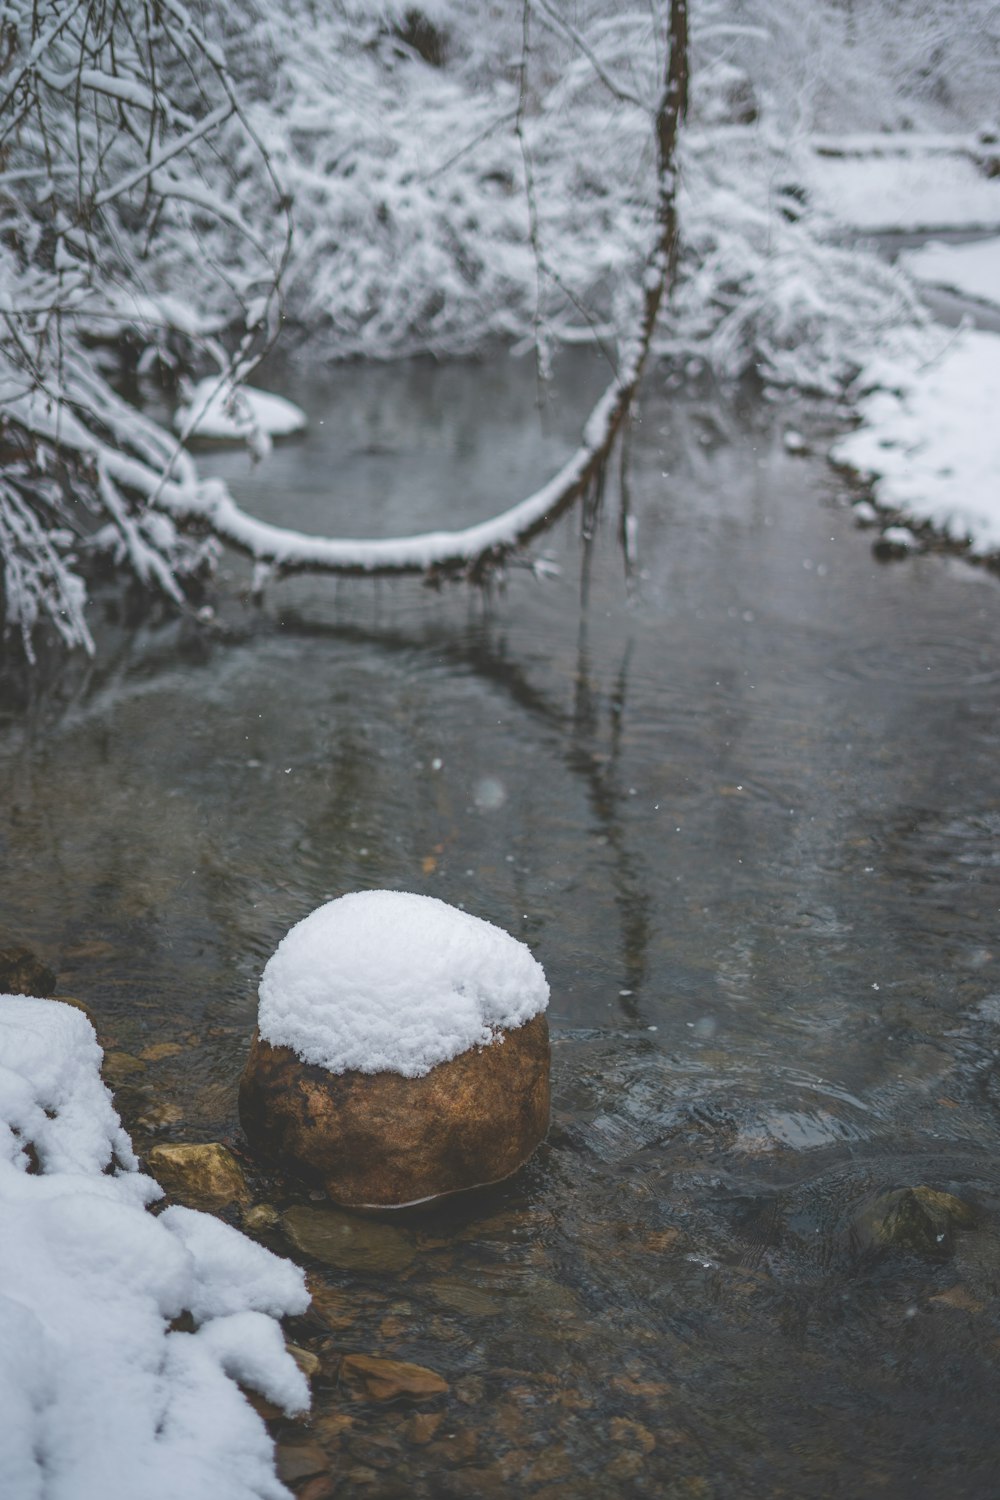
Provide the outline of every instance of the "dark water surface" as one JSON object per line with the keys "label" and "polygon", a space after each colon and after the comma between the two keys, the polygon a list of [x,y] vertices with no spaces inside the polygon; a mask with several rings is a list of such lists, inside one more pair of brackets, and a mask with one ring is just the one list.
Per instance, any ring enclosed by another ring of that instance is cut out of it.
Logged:
{"label": "dark water surface", "polygon": [[[551,1136],[527,1170],[500,1189],[365,1232],[392,1242],[394,1271],[308,1265],[319,1309],[291,1329],[323,1361],[312,1424],[279,1424],[285,1472],[299,1491],[363,1496],[990,1497],[1000,1494],[997,1365],[1000,1354],[1000,972],[1000,591],[996,578],[939,554],[881,566],[822,457],[825,432],[817,414],[758,401],[648,392],[633,436],[630,483],[640,570],[628,588],[616,539],[616,492],[591,550],[585,603],[578,522],[565,523],[541,547],[563,571],[543,581],[517,570],[492,601],[458,591],[301,578],[272,588],[260,613],[231,594],[211,628],[142,626],[130,642],[108,624],[98,664],[0,713],[0,893],[5,931],[37,948],[95,1015],[121,1111],[141,1151],[157,1140],[239,1140],[235,1106],[262,966],[287,928],[327,896],[394,885],[461,903],[530,942],[551,981],[555,1103]],[[210,461],[257,513],[319,531],[380,534],[472,521],[535,486],[564,455],[600,372],[581,366],[541,430],[530,367],[345,369],[297,394],[314,418],[310,436],[251,474],[242,454]],[[344,1351],[416,1362],[443,1374],[449,1394],[418,1403],[366,1401],[336,1377]],[[812,438],[813,455],[790,456],[782,440],[789,425]],[[280,1224],[263,1239],[288,1254]]]}

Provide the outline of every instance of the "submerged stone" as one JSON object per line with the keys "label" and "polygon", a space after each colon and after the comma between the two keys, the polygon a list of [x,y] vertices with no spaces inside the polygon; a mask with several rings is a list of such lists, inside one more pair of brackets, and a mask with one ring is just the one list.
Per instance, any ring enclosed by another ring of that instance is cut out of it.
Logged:
{"label": "submerged stone", "polygon": [[946,1259],[953,1250],[955,1228],[973,1228],[976,1221],[972,1208],[954,1195],[920,1185],[892,1190],[879,1194],[862,1205],[852,1222],[850,1232],[851,1243],[857,1253],[864,1254],[899,1251],[934,1259]]}
{"label": "submerged stone", "polygon": [[400,1398],[419,1400],[447,1393],[448,1382],[435,1371],[417,1364],[361,1354],[347,1354],[341,1362],[341,1378],[354,1385],[361,1387],[366,1395],[377,1401],[388,1401]]}
{"label": "submerged stone", "polygon": [[51,997],[56,983],[56,973],[28,947],[20,943],[0,943],[0,993],[5,994],[44,998]]}
{"label": "submerged stone", "polygon": [[326,1208],[313,1208],[301,1205],[289,1209],[282,1217],[282,1226],[296,1250],[338,1269],[374,1272],[397,1272],[409,1265],[416,1253],[413,1238],[404,1231],[380,1221],[375,1222]]}
{"label": "submerged stone", "polygon": [[520,1168],[544,1137],[549,1121],[549,1035],[544,1013],[515,1030],[503,1032],[490,1046],[472,1048],[412,1079],[390,1071],[372,1074],[350,1071],[338,1074],[302,1061],[289,1047],[275,1047],[255,1035],[240,1091],[240,1118],[250,1143],[261,1154],[320,1184],[334,1201],[353,1207],[395,1207],[501,1180]]}
{"label": "submerged stone", "polygon": [[159,1144],[151,1148],[146,1159],[149,1170],[171,1196],[188,1206],[212,1210],[249,1198],[248,1187],[242,1169],[233,1154],[220,1142],[202,1143]]}

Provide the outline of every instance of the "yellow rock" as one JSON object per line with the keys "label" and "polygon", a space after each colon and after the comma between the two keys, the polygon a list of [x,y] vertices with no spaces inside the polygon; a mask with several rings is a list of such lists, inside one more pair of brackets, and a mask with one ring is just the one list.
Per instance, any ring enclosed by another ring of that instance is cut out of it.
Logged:
{"label": "yellow rock", "polygon": [[160,1043],[152,1044],[143,1049],[138,1055],[143,1061],[154,1062],[180,1054],[185,1050],[183,1046],[175,1042],[164,1041]]}
{"label": "yellow rock", "polygon": [[125,1051],[115,1050],[105,1052],[103,1061],[102,1070],[105,1081],[114,1089],[139,1074],[145,1072],[145,1065],[139,1058]]}
{"label": "yellow rock", "polygon": [[242,1169],[232,1153],[219,1142],[200,1144],[157,1144],[149,1152],[145,1161],[149,1171],[161,1184],[170,1196],[189,1206],[202,1209],[216,1209],[249,1198],[249,1191]]}
{"label": "yellow rock", "polygon": [[322,1364],[318,1356],[312,1352],[292,1343],[286,1343],[286,1349],[307,1379],[311,1381],[321,1372]]}

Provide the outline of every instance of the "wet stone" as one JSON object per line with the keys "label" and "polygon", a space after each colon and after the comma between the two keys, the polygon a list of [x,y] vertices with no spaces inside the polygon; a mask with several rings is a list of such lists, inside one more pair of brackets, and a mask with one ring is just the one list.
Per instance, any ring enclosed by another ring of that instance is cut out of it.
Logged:
{"label": "wet stone", "polygon": [[367,1074],[351,1070],[338,1074],[302,1061],[289,1046],[274,1046],[255,1033],[239,1093],[240,1118],[249,1141],[261,1156],[320,1184],[333,1201],[353,1207],[395,1207],[506,1179],[528,1159],[545,1135],[549,1118],[549,1034],[545,1014],[538,1014],[522,1026],[502,1032],[490,1046],[472,1047],[414,1079],[391,1071]]}
{"label": "wet stone", "polygon": [[280,1213],[273,1205],[266,1203],[259,1203],[251,1206],[244,1212],[242,1222],[245,1231],[253,1235],[261,1234],[275,1227],[280,1221]]}
{"label": "wet stone", "polygon": [[161,1184],[170,1196],[191,1207],[210,1210],[224,1207],[247,1198],[249,1194],[243,1171],[233,1154],[220,1143],[159,1144],[151,1148],[146,1159],[148,1170]]}
{"label": "wet stone", "polygon": [[56,973],[46,964],[28,946],[18,943],[0,945],[0,993],[47,998],[51,997],[56,984]]}
{"label": "wet stone", "polygon": [[403,1432],[408,1441],[416,1445],[420,1446],[430,1443],[437,1434],[445,1419],[443,1412],[419,1412],[413,1414],[404,1425]]}
{"label": "wet stone", "polygon": [[114,1089],[123,1083],[146,1072],[146,1065],[137,1057],[125,1051],[114,1050],[105,1052],[102,1067],[102,1073],[107,1084]]}
{"label": "wet stone", "polygon": [[423,1400],[447,1393],[448,1382],[435,1371],[421,1365],[361,1354],[347,1354],[341,1362],[341,1378],[350,1384],[361,1388],[366,1396],[378,1401],[389,1401],[401,1398],[412,1400]]}
{"label": "wet stone", "polygon": [[330,1467],[330,1460],[324,1449],[315,1441],[306,1440],[277,1443],[275,1453],[276,1465],[279,1476],[285,1484],[290,1485],[319,1474],[326,1474]]}
{"label": "wet stone", "polygon": [[856,1254],[865,1255],[895,1251],[913,1254],[932,1259],[945,1259],[954,1251],[954,1230],[974,1228],[976,1220],[973,1210],[956,1196],[921,1186],[896,1189],[882,1193],[867,1201],[855,1216],[850,1227],[850,1243]]}
{"label": "wet stone", "polygon": [[427,1446],[426,1453],[430,1462],[451,1467],[458,1467],[475,1462],[479,1454],[479,1440],[477,1434],[468,1428],[453,1431],[443,1430],[436,1439]]}
{"label": "wet stone", "polygon": [[143,1062],[156,1062],[182,1054],[186,1050],[180,1043],[166,1041],[159,1043],[152,1044],[144,1048],[138,1055]]}
{"label": "wet stone", "polygon": [[335,1268],[372,1273],[393,1273],[405,1269],[415,1257],[415,1246],[411,1236],[391,1225],[357,1217],[339,1210],[298,1205],[288,1210],[282,1217],[282,1227],[296,1250]]}
{"label": "wet stone", "polygon": [[298,1367],[310,1382],[322,1371],[322,1363],[319,1357],[313,1352],[292,1343],[287,1343],[286,1348]]}
{"label": "wet stone", "polygon": [[297,1500],[331,1500],[336,1492],[335,1481],[330,1474],[312,1476],[297,1488]]}

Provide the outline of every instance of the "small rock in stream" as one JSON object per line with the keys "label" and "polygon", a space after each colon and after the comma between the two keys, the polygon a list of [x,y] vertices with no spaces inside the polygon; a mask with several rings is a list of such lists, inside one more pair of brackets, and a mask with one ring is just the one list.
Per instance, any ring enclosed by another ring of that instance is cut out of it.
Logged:
{"label": "small rock in stream", "polygon": [[898,1251],[937,1260],[945,1260],[953,1251],[955,1229],[968,1229],[975,1226],[975,1214],[969,1206],[953,1195],[923,1186],[896,1189],[879,1194],[862,1205],[849,1227],[852,1250],[860,1256]]}
{"label": "small rock in stream", "polygon": [[426,1367],[410,1363],[361,1354],[347,1354],[341,1362],[341,1378],[350,1384],[361,1387],[366,1395],[377,1401],[391,1401],[402,1397],[412,1400],[426,1399],[448,1392],[448,1383],[440,1374]]}
{"label": "small rock in stream", "polygon": [[160,1144],[152,1146],[145,1160],[149,1171],[161,1184],[170,1196],[191,1207],[210,1210],[221,1208],[249,1198],[249,1191],[242,1169],[233,1154],[221,1142]]}
{"label": "small rock in stream", "polygon": [[0,993],[45,998],[51,997],[56,983],[56,973],[28,947],[19,943],[0,945]]}
{"label": "small rock in stream", "polygon": [[872,544],[873,553],[881,561],[902,559],[920,549],[918,540],[908,528],[900,526],[893,526],[886,529]]}
{"label": "small rock in stream", "polygon": [[416,1252],[412,1237],[394,1226],[357,1217],[343,1211],[301,1205],[290,1208],[282,1217],[282,1226],[295,1249],[338,1269],[375,1273],[400,1271],[410,1264]]}

